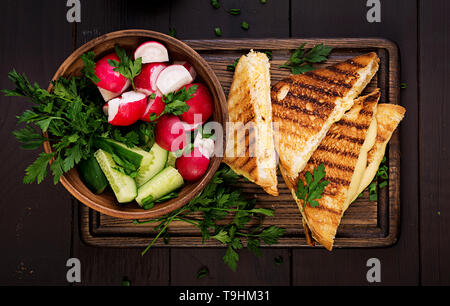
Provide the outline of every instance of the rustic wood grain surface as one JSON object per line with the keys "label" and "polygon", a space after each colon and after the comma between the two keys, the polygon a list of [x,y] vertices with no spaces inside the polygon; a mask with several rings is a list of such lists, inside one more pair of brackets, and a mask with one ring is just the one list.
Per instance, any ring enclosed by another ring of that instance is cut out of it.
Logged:
{"label": "rustic wood grain surface", "polygon": [[[450,284],[450,234],[449,209],[447,202],[449,178],[448,123],[450,113],[446,101],[449,94],[448,79],[450,65],[447,58],[449,53],[448,25],[449,5],[447,0],[400,0],[382,1],[382,18],[380,23],[367,23],[366,18],[366,0],[268,0],[264,6],[259,1],[241,0],[221,1],[225,8],[242,8],[241,16],[230,16],[224,9],[214,10],[206,0],[156,0],[143,2],[135,0],[110,0],[82,1],[82,22],[74,26],[66,21],[65,1],[47,0],[40,1],[8,0],[3,3],[0,23],[3,42],[0,52],[0,88],[11,87],[5,75],[14,66],[44,87],[59,65],[74,47],[107,32],[129,28],[144,28],[168,33],[169,28],[175,28],[179,39],[215,39],[213,27],[221,26],[224,38],[249,38],[382,37],[396,42],[400,50],[401,82],[408,84],[401,92],[400,104],[407,108],[407,115],[400,128],[401,140],[401,224],[399,240],[393,247],[385,248],[335,250],[332,254],[322,249],[263,249],[263,257],[257,259],[251,254],[242,251],[237,272],[233,273],[223,263],[223,248],[198,249],[157,248],[142,258],[138,248],[97,248],[88,246],[81,241],[79,231],[80,205],[72,200],[61,186],[54,187],[48,179],[40,186],[22,186],[21,181],[25,167],[36,157],[36,152],[21,151],[10,133],[15,126],[15,115],[27,107],[23,101],[1,97],[4,108],[0,115],[0,133],[5,141],[0,152],[2,197],[0,208],[0,228],[2,245],[8,250],[0,255],[0,284],[65,284],[66,259],[77,256],[82,262],[82,280],[85,285],[120,284],[124,278],[141,285],[315,285],[319,284],[366,285],[367,258],[379,258],[382,266],[382,284]],[[209,276],[200,280],[195,277],[199,269],[205,266],[209,268]],[[240,29],[240,22],[246,20],[250,26],[248,32]],[[275,257],[284,259],[281,265],[274,264]]]}
{"label": "rustic wood grain surface", "polygon": [[[271,70],[271,80],[273,85],[290,74],[289,70],[279,67],[289,59],[290,53],[304,43],[307,43],[306,47],[311,47],[319,43],[323,43],[334,48],[333,52],[326,63],[316,66],[323,67],[372,51],[376,52],[380,59],[380,69],[366,88],[362,94],[367,94],[379,87],[382,93],[381,103],[399,104],[398,51],[396,44],[384,39],[318,39],[314,40],[292,39],[241,39],[239,40],[191,40],[185,41],[206,60],[214,71],[227,94],[231,85],[233,74],[225,68],[251,49],[272,51]],[[389,187],[381,190],[378,201],[369,201],[367,190],[346,212],[337,233],[334,248],[347,247],[371,247],[390,246],[396,242],[398,237],[400,202],[400,150],[398,132],[390,139],[387,163],[389,167]],[[81,233],[84,242],[93,246],[114,247],[146,246],[157,234],[153,230],[154,224],[136,226],[129,220],[122,220],[82,208]],[[264,224],[268,227],[272,225],[286,228],[286,233],[274,247],[308,247],[301,222],[301,216],[289,190],[279,174],[279,197],[273,197],[255,184],[241,180],[238,184],[247,198],[256,198],[256,207],[271,208],[276,212],[274,217],[266,218]],[[221,245],[217,240],[209,240],[203,243],[199,229],[182,222],[175,222],[168,227],[168,233],[172,236],[168,245],[161,239],[156,241],[155,246],[204,247]],[[248,226],[256,226],[255,221]]]}

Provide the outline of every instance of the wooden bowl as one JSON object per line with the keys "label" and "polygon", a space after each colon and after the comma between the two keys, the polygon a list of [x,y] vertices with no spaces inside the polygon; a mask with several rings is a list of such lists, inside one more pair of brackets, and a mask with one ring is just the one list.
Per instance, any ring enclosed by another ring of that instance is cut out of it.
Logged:
{"label": "wooden bowl", "polygon": [[[213,98],[215,110],[211,120],[221,123],[223,127],[228,117],[226,105],[226,99],[220,83],[215,74],[204,59],[195,51],[183,42],[161,33],[147,30],[124,30],[107,34],[90,41],[71,54],[60,67],[53,78],[55,80],[62,76],[68,78],[81,75],[81,71],[84,65],[81,59],[81,55],[90,51],[95,51],[96,60],[113,51],[116,44],[129,51],[133,50],[143,42],[151,40],[158,41],[165,45],[169,51],[171,61],[176,60],[186,60],[192,64],[198,75],[197,80],[203,83],[209,88]],[[67,190],[77,199],[89,207],[104,214],[125,219],[144,219],[160,217],[185,205],[204,189],[219,167],[222,160],[222,157],[213,157],[206,173],[201,180],[194,183],[186,183],[180,192],[179,197],[157,205],[151,210],[140,208],[136,202],[125,205],[118,203],[112,191],[108,191],[100,195],[93,194],[81,180],[76,169],[72,169],[62,177],[60,181]],[[45,152],[49,153],[52,149],[48,141],[44,146]],[[225,149],[225,135],[222,143]],[[53,90],[51,85],[49,91]]]}

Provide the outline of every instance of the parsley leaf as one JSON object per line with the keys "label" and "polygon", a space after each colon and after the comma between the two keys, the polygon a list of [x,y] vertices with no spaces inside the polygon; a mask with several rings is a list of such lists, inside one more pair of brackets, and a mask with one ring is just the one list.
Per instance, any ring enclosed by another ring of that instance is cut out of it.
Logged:
{"label": "parsley leaf", "polygon": [[128,56],[125,50],[116,45],[115,47],[115,51],[120,61],[113,60],[109,59],[108,62],[110,66],[114,67],[114,71],[118,72],[126,78],[130,80],[132,84],[134,91],[137,91],[134,82],[134,78],[138,76],[141,72],[142,68],[142,58],[139,58],[133,61],[130,56]]}
{"label": "parsley leaf", "polygon": [[284,64],[279,67],[282,68],[286,68],[290,69],[292,74],[302,74],[315,69],[311,64],[316,63],[320,63],[326,61],[328,57],[332,50],[332,47],[322,45],[322,43],[317,45],[308,51],[305,50],[306,42],[293,52],[288,61]]}
{"label": "parsley leaf", "polygon": [[92,51],[82,55],[81,58],[84,64],[84,68],[82,70],[83,74],[88,78],[90,79],[96,84],[100,82],[100,80],[96,74],[95,72],[95,68],[96,64],[94,60],[96,54]]}
{"label": "parsley leaf", "polygon": [[[140,222],[136,220],[134,224],[153,223],[159,223],[154,229],[159,232],[156,239],[166,233],[167,227],[172,221],[182,221],[190,224],[198,228],[202,234],[202,242],[210,239],[214,239],[225,245],[227,249],[223,260],[232,270],[236,270],[237,264],[239,257],[237,251],[245,247],[242,239],[247,239],[247,248],[253,252],[256,256],[261,256],[261,252],[260,248],[261,242],[268,244],[275,244],[286,230],[275,226],[264,228],[262,224],[265,216],[274,216],[273,210],[264,208],[255,208],[255,200],[248,200],[236,186],[239,176],[227,166],[222,165],[202,192],[195,197],[189,204],[167,215],[155,220],[151,220]],[[255,219],[259,219],[259,226],[251,230],[246,227],[250,221]],[[156,240],[154,239],[143,253],[144,255]],[[192,214],[198,214],[202,214],[200,219],[197,215],[193,218]]]}
{"label": "parsley leaf", "polygon": [[313,174],[306,172],[305,177],[306,185],[301,178],[299,180],[297,184],[297,188],[296,193],[297,198],[304,201],[303,212],[308,203],[313,209],[319,206],[319,204],[316,200],[320,199],[326,186],[331,182],[323,180],[326,174],[324,164],[320,164],[318,167],[313,170]]}
{"label": "parsley leaf", "polygon": [[190,87],[186,90],[185,88],[181,88],[181,89],[174,93],[170,93],[162,97],[163,102],[166,104],[164,111],[159,115],[161,116],[156,116],[156,114],[151,114],[150,118],[152,121],[157,119],[165,114],[172,114],[178,116],[183,114],[187,112],[190,108],[190,107],[186,102],[191,99],[196,92],[199,86],[195,85]]}
{"label": "parsley leaf", "polygon": [[[54,91],[50,93],[43,89],[37,84],[31,84],[26,77],[13,70],[9,74],[9,78],[17,87],[13,90],[2,90],[6,96],[18,96],[27,97],[33,104],[32,108],[25,111],[17,117],[19,124],[25,124],[25,127],[14,131],[13,134],[22,145],[23,149],[37,149],[46,141],[51,141],[53,152],[49,154],[45,153],[40,154],[36,161],[26,169],[24,183],[29,184],[34,182],[41,183],[47,173],[47,166],[50,160],[55,159],[50,167],[55,183],[59,182],[61,176],[73,168],[83,159],[90,157],[92,153],[91,143],[94,136],[110,132],[111,127],[102,111],[103,100],[94,84],[87,78],[75,77],[71,79],[60,78],[52,83]],[[41,134],[46,132],[50,135],[47,139]],[[36,127],[40,129],[41,133],[37,132]]]}

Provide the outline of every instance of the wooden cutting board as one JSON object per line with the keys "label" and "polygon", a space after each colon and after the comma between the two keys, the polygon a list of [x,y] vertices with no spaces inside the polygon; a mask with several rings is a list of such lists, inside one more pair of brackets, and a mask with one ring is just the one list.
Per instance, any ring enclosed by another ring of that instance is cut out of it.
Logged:
{"label": "wooden cutting board", "polygon": [[[305,42],[307,49],[319,43],[323,43],[334,48],[327,65],[372,51],[376,52],[381,60],[379,71],[363,93],[367,93],[378,87],[382,94],[380,103],[399,104],[399,73],[398,50],[396,44],[384,39],[370,38],[368,39],[275,39],[253,40],[193,40],[185,42],[203,56],[213,69],[221,82],[227,95],[232,81],[233,73],[226,70],[227,66],[251,49],[262,51],[272,51],[271,71],[272,85],[289,75],[289,70],[277,68],[287,61],[292,51]],[[400,219],[400,155],[399,134],[397,129],[390,142],[386,154],[389,167],[389,179],[388,186],[380,190],[377,203],[368,200],[368,191],[364,191],[364,196],[351,205],[345,214],[338,230],[334,246],[336,248],[349,247],[383,247],[393,245],[398,240]],[[116,219],[96,212],[80,204],[80,231],[82,240],[89,245],[101,247],[145,247],[156,234],[153,230],[154,225],[135,225],[129,220]],[[265,219],[265,226],[275,225],[286,228],[286,233],[276,246],[283,247],[308,247],[301,224],[301,215],[288,189],[279,174],[279,197],[274,197],[269,195],[256,185],[242,180],[239,185],[247,195],[257,198],[257,207],[262,207],[275,209],[275,216]],[[187,247],[216,247],[222,244],[212,240],[202,243],[200,232],[188,224],[175,222],[169,227],[170,239],[168,245],[160,238],[154,246]]]}

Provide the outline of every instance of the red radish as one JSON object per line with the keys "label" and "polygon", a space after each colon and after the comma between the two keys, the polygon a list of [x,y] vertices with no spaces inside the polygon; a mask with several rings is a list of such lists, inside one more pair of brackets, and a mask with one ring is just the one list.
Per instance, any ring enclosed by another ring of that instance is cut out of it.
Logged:
{"label": "red radish", "polygon": [[[180,115],[180,119],[189,124],[197,124],[200,122],[202,124],[208,120],[211,116],[214,110],[213,101],[210,93],[208,88],[204,85],[200,83],[195,83],[185,86],[186,91],[193,86],[198,86],[196,91],[191,99],[185,102],[190,108],[185,114]],[[200,120],[196,119],[200,116]]]}
{"label": "red radish", "polygon": [[187,142],[185,131],[181,122],[179,118],[173,115],[163,115],[158,121],[156,125],[155,132],[155,139],[157,144],[162,148],[168,151],[174,152],[184,148]]}
{"label": "red radish", "polygon": [[204,156],[208,158],[212,157],[215,151],[215,143],[213,139],[209,138],[203,138],[201,134],[202,133],[198,133],[194,141],[194,147],[198,148],[201,154]]}
{"label": "red radish", "polygon": [[174,61],[173,64],[176,65],[181,65],[185,67],[190,73],[193,79],[194,80],[195,80],[197,75],[196,71],[190,63],[186,61]]}
{"label": "red radish", "polygon": [[149,64],[144,64],[142,67],[141,73],[134,79],[134,83],[137,91],[144,93],[148,96],[154,93],[156,93],[157,89],[156,82],[162,70],[163,70],[168,66],[163,63],[151,63]]}
{"label": "red radish", "polygon": [[[119,62],[121,61],[116,54],[112,53],[104,57],[96,63],[95,69],[95,73],[100,80],[96,85],[100,90],[105,99],[105,100],[113,98],[114,95],[118,96],[125,91],[130,84],[130,81],[118,72],[114,71],[114,67],[109,65],[108,60],[115,60]],[[107,91],[102,91],[101,89],[105,90]]]}
{"label": "red radish", "polygon": [[149,41],[140,45],[136,50],[134,54],[135,59],[142,58],[142,62],[143,64],[159,62],[169,62],[169,57],[167,49],[164,45],[158,42],[154,41]]}
{"label": "red radish", "polygon": [[180,65],[171,65],[164,69],[160,74],[157,80],[157,87],[161,92],[164,95],[174,92],[178,90],[184,86],[193,82],[193,78],[189,72],[184,66]]}
{"label": "red radish", "polygon": [[190,132],[195,130],[199,128],[198,127],[202,125],[202,123],[199,123],[189,124],[185,122],[182,122],[183,125],[186,132]]}
{"label": "red radish", "polygon": [[146,108],[147,104],[147,98],[144,94],[132,91],[124,93],[121,97],[112,100],[108,102],[108,121],[111,125],[118,126],[127,126],[132,124],[136,122],[140,119]]}
{"label": "red radish", "polygon": [[145,111],[141,118],[141,120],[148,122],[152,122],[150,120],[150,115],[152,114],[156,114],[156,116],[160,116],[162,112],[163,112],[165,108],[165,104],[162,99],[162,97],[157,95],[155,99],[149,99],[146,110]]}
{"label": "red radish", "polygon": [[193,151],[178,158],[176,162],[176,167],[179,173],[180,173],[184,180],[189,181],[196,181],[203,177],[207,170],[210,162],[209,158],[203,156],[198,148],[194,148]]}

